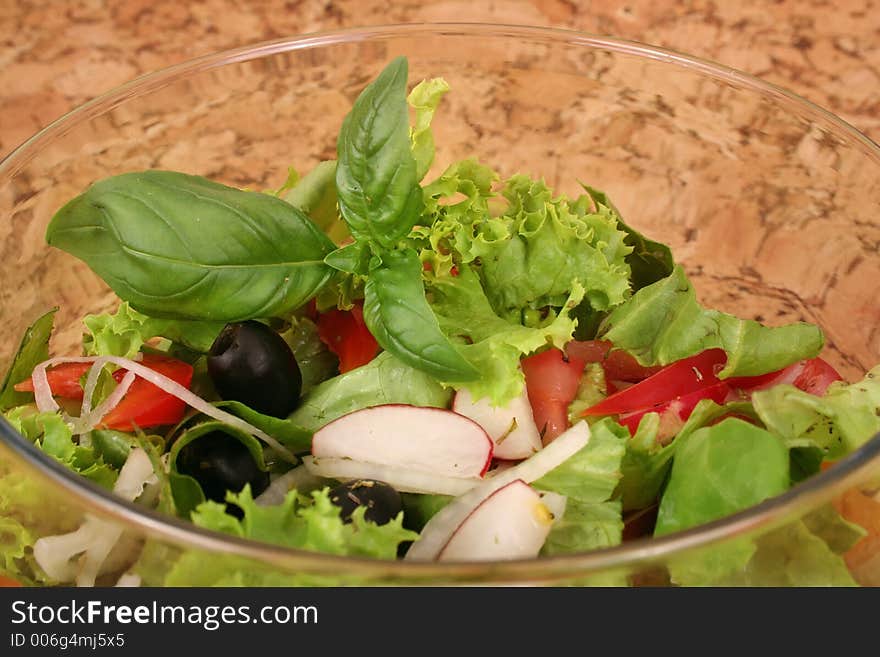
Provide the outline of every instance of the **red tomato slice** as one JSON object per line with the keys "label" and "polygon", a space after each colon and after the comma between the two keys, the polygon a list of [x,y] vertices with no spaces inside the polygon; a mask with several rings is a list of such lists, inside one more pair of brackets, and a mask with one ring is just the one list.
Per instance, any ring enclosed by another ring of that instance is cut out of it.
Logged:
{"label": "red tomato slice", "polygon": [[[76,400],[82,400],[84,392],[80,382],[81,377],[92,367],[92,363],[85,363],[63,363],[54,367],[46,372],[49,385],[53,395],[67,399]],[[13,386],[15,390],[21,392],[34,392],[33,378],[29,378]]]}
{"label": "red tomato slice", "polygon": [[0,575],[0,587],[22,587],[21,583],[11,578],[4,576]]}
{"label": "red tomato slice", "polygon": [[525,377],[527,392],[536,425],[542,435],[542,440],[545,446],[568,428],[568,407],[576,395],[585,364],[582,359],[570,355],[566,358],[560,349],[551,349],[522,359],[521,364]]}
{"label": "red tomato slice", "polygon": [[613,346],[611,342],[596,340],[590,341],[571,341],[566,345],[565,350],[568,355],[580,358],[587,363],[597,362],[601,364],[605,373],[606,380],[611,381],[638,382],[660,371],[662,366],[644,367],[633,356],[622,350],[612,350]]}
{"label": "red tomato slice", "polygon": [[710,349],[695,356],[678,361],[667,366],[655,374],[625,389],[615,393],[585,411],[583,415],[607,415],[629,413],[653,407],[721,383],[716,374],[726,361],[726,353],[720,349]]}
{"label": "red tomato slice", "polygon": [[791,384],[804,391],[822,397],[830,384],[844,379],[828,362],[819,357],[811,359],[800,361],[780,370],[766,374],[752,377],[735,377],[727,380],[731,388],[743,390],[749,392],[766,389],[781,384]]}
{"label": "red tomato slice", "polygon": [[346,311],[335,309],[322,313],[317,320],[318,334],[323,343],[338,357],[340,374],[369,363],[379,353],[379,345],[364,323],[362,304],[355,304],[350,311]]}
{"label": "red tomato slice", "polygon": [[[120,403],[105,416],[99,426],[105,428],[126,431],[133,431],[135,427],[144,428],[178,423],[182,418],[186,408],[186,403],[138,376]],[[192,380],[193,368],[189,364],[169,357],[158,355],[144,355],[142,364],[188,388]],[[121,370],[114,373],[114,378],[124,376],[125,372]]]}

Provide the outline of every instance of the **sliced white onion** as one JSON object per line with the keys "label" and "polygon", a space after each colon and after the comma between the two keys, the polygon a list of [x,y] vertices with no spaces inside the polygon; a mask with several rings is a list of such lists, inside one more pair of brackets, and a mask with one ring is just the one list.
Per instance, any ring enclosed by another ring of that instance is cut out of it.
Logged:
{"label": "sliced white onion", "polygon": [[[104,401],[91,411],[86,411],[81,415],[78,428],[77,433],[87,433],[100,423],[104,416],[116,407],[128,391],[136,378],[135,373],[128,371],[110,395]],[[92,370],[98,370],[97,366]]]}
{"label": "sliced white onion", "polygon": [[482,479],[474,477],[452,477],[404,467],[360,461],[345,458],[305,456],[303,460],[304,465],[311,473],[322,477],[336,479],[344,481],[356,479],[372,479],[384,482],[401,492],[458,496],[463,494],[477,485],[482,483]]}
{"label": "sliced white onion", "polygon": [[[76,581],[77,586],[93,586],[110,553],[122,535],[123,527],[88,515],[82,525],[76,531],[66,534],[40,538],[35,542],[33,550],[35,559],[40,566],[51,578],[60,582]],[[142,493],[147,482],[155,476],[150,459],[143,449],[135,448],[130,452],[113,488],[113,493],[129,501],[134,501]]]}
{"label": "sliced white onion", "polygon": [[311,473],[305,465],[300,465],[275,478],[263,492],[255,498],[255,504],[263,506],[271,506],[281,504],[291,490],[296,490],[300,493],[307,493],[320,488],[324,485],[323,479]]}
{"label": "sliced white onion", "polygon": [[98,382],[100,373],[107,362],[106,357],[99,357],[94,362],[87,375],[85,383],[83,387],[84,392],[81,407],[80,418],[87,418],[92,410],[92,398]]}
{"label": "sliced white onion", "polygon": [[47,369],[56,365],[67,363],[94,363],[97,357],[57,357],[49,359],[38,364],[34,369],[31,377],[34,388],[35,401],[39,411],[44,412],[55,412],[61,409],[53,397],[46,373]]}
{"label": "sliced white onion", "polygon": [[[133,360],[114,356],[101,356],[102,364],[110,363],[135,374],[148,381],[165,392],[174,396],[203,414],[255,436],[270,446],[288,462],[297,462],[296,458],[290,451],[274,438],[256,427],[238,417],[216,407],[196,395],[184,386],[165,376]],[[46,368],[56,364],[68,362],[84,362],[95,363],[99,357],[66,357],[50,359],[36,366],[32,375],[35,389],[35,399],[40,410],[58,411],[59,407],[52,396],[46,375]],[[108,407],[103,413],[109,412],[112,408]]]}
{"label": "sliced white onion", "polygon": [[420,538],[413,543],[405,556],[405,560],[435,560],[456,529],[476,507],[495,491],[518,479],[531,483],[545,475],[580,450],[590,441],[590,426],[584,421],[580,421],[533,456],[481,483],[451,502],[431,518],[422,530]]}

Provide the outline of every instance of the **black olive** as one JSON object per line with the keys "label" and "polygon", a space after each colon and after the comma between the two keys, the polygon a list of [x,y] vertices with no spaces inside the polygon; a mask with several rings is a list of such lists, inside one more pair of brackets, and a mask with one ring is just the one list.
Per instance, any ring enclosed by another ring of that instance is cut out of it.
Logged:
{"label": "black olive", "polygon": [[178,472],[191,476],[199,483],[207,499],[224,503],[228,491],[239,492],[249,483],[254,498],[268,487],[270,480],[268,472],[260,470],[249,450],[242,442],[222,431],[213,431],[202,436],[182,448],[178,454],[176,463]]}
{"label": "black olive", "polygon": [[215,340],[210,350],[207,360],[208,373],[219,395],[225,400],[238,401],[263,414],[278,417],[286,417],[298,404],[302,386],[302,376],[292,350],[280,335],[264,324],[250,320],[227,324]]}
{"label": "black olive", "polygon": [[385,524],[394,519],[402,509],[402,504],[400,495],[392,486],[380,481],[365,479],[351,481],[340,485],[330,491],[329,496],[332,503],[341,508],[341,517],[346,522],[351,522],[351,516],[355,509],[361,506],[366,507],[364,518],[380,525]]}

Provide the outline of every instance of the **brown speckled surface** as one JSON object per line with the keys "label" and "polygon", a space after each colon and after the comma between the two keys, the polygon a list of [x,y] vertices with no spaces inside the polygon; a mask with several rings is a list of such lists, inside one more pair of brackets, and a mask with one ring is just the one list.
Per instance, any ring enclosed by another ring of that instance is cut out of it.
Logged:
{"label": "brown speckled surface", "polygon": [[567,27],[661,45],[718,61],[787,87],[845,118],[875,139],[880,139],[880,4],[875,0],[846,0],[706,2],[698,0],[596,0],[588,3],[571,0],[404,0],[391,3],[368,0],[305,1],[253,0],[207,0],[189,3],[178,0],[19,0],[0,2],[0,153],[4,155],[30,135],[73,107],[140,74],[210,52],[272,38],[326,29],[388,23],[462,20]]}

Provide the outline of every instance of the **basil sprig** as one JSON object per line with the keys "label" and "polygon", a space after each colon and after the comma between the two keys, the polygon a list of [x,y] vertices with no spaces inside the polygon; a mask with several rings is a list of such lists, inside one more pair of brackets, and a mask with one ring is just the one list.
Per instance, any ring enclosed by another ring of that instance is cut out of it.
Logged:
{"label": "basil sprig", "polygon": [[406,364],[430,374],[443,381],[458,382],[476,379],[479,373],[444,335],[426,299],[421,276],[422,266],[415,251],[399,247],[400,241],[408,235],[420,216],[423,208],[423,196],[419,181],[419,168],[413,154],[409,126],[406,88],[408,71],[407,59],[400,57],[391,62],[372,84],[366,87],[345,119],[338,139],[336,181],[340,212],[356,242],[330,254],[324,262],[341,271],[366,275],[364,311],[365,322],[379,344]]}

